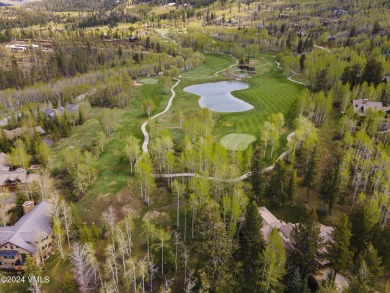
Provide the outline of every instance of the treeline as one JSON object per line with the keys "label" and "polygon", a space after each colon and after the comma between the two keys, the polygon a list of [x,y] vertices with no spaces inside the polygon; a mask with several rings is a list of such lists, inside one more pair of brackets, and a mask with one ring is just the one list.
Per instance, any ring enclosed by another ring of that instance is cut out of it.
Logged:
{"label": "treeline", "polygon": [[[72,77],[77,74],[81,74],[105,68],[109,65],[113,67],[119,66],[128,68],[128,72],[135,72],[134,76],[143,75],[156,75],[161,71],[167,70],[172,66],[179,68],[185,68],[183,57],[181,55],[180,48],[172,46],[153,43],[149,44],[147,51],[141,47],[131,49],[114,46],[104,47],[92,47],[92,43],[88,42],[84,44],[80,43],[59,42],[54,44],[54,53],[40,51],[36,52],[29,52],[31,65],[30,69],[21,69],[16,59],[12,59],[12,65],[9,69],[0,69],[0,89],[6,89],[10,87],[19,89],[36,83],[39,81],[46,81],[61,77]],[[171,59],[166,55],[160,56],[164,51],[175,57]],[[191,52],[187,51],[184,57],[190,59]]]}
{"label": "treeline", "polygon": [[0,14],[6,14],[6,17],[0,18],[0,42],[6,42],[11,40],[7,38],[8,35],[7,30],[14,28],[25,28],[30,27],[35,25],[39,25],[43,26],[52,21],[57,23],[61,23],[65,20],[62,16],[49,13],[45,11],[21,9],[10,8]]}
{"label": "treeline", "polygon": [[37,3],[37,7],[40,7],[48,11],[65,12],[71,11],[82,12],[106,11],[113,9],[118,6],[122,4],[122,1],[110,1],[106,0],[102,1],[96,0],[86,0],[88,1],[80,0],[63,0],[59,1],[55,0],[48,0]]}

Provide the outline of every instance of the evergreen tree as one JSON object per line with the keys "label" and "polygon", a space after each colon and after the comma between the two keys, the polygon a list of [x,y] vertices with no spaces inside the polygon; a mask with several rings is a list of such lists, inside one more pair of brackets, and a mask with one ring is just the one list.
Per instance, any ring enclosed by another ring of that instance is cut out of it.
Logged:
{"label": "evergreen tree", "polygon": [[381,256],[383,265],[385,269],[385,270],[390,271],[390,225],[385,226],[383,230],[381,229],[380,225],[376,224],[374,231],[373,244],[378,251],[378,254]]}
{"label": "evergreen tree", "polygon": [[318,169],[318,152],[317,145],[314,145],[311,152],[310,152],[308,160],[306,164],[304,173],[303,184],[307,186],[306,203],[309,203],[309,195],[310,189],[314,187],[315,183],[315,181]]}
{"label": "evergreen tree", "polygon": [[302,39],[300,39],[297,46],[297,53],[300,54],[303,52],[303,43]]}
{"label": "evergreen tree", "polygon": [[237,291],[234,273],[235,273],[235,264],[232,257],[233,247],[232,242],[228,236],[223,222],[220,216],[218,204],[213,199],[205,202],[199,207],[199,211],[196,221],[196,227],[199,232],[196,246],[196,250],[199,256],[198,259],[198,267],[205,272],[209,283],[211,287],[210,291],[222,292],[226,292],[227,289],[232,292]]}
{"label": "evergreen tree", "polygon": [[76,284],[72,276],[72,275],[67,272],[65,272],[65,274],[63,286],[63,292],[66,293],[72,293],[74,292],[76,288]]}
{"label": "evergreen tree", "polygon": [[295,169],[293,169],[290,173],[289,186],[288,184],[287,196],[289,200],[292,200],[294,196],[296,190],[297,184],[297,170]]}
{"label": "evergreen tree", "polygon": [[287,283],[286,290],[283,292],[288,293],[303,293],[310,292],[308,287],[306,279],[303,279],[298,267],[294,270],[294,272],[290,277]]}
{"label": "evergreen tree", "polygon": [[375,289],[368,284],[368,269],[366,264],[364,260],[360,260],[358,270],[357,270],[349,281],[349,286],[347,290],[348,293],[368,293],[375,292]]}
{"label": "evergreen tree", "polygon": [[366,248],[364,252],[362,257],[364,260],[367,267],[367,282],[370,286],[375,287],[378,281],[381,277],[383,275],[383,271],[382,262],[381,258],[378,256],[377,251],[371,243],[369,243]]}
{"label": "evergreen tree", "polygon": [[23,206],[22,206],[28,199],[23,193],[19,191],[17,194],[17,196],[15,206],[15,212],[17,217],[19,218],[23,216],[24,215]]}
{"label": "evergreen tree", "polygon": [[341,188],[339,172],[340,170],[339,163],[340,165],[341,160],[340,156],[336,154],[326,167],[322,175],[321,185],[320,189],[320,193],[328,204],[328,212],[331,213],[335,205],[337,204],[340,197]]}
{"label": "evergreen tree", "polygon": [[373,83],[376,87],[380,82],[381,84],[383,69],[381,62],[374,59],[375,58],[372,58],[368,59],[366,64],[364,68],[363,76],[362,77],[362,81],[367,81],[368,85],[369,84]]}
{"label": "evergreen tree", "polygon": [[254,275],[257,269],[257,263],[258,258],[262,251],[264,247],[264,241],[262,233],[262,229],[263,225],[261,216],[260,216],[258,207],[255,201],[252,200],[248,205],[245,216],[245,221],[242,227],[241,232],[240,244],[243,261],[244,269],[244,276],[246,280],[245,284],[248,286],[247,290],[251,290],[256,284]]}
{"label": "evergreen tree", "polygon": [[342,214],[341,217],[332,233],[332,237],[333,241],[329,243],[327,249],[329,256],[329,258],[336,272],[344,272],[350,268],[352,264],[353,253],[349,250],[350,240],[352,235],[351,230],[351,225],[346,214]]}
{"label": "evergreen tree", "polygon": [[259,146],[256,146],[256,147],[253,152],[251,164],[251,177],[252,190],[255,197],[257,200],[264,192],[265,180],[265,176],[262,171],[264,167],[264,164],[261,158],[261,151]]}
{"label": "evergreen tree", "polygon": [[323,239],[320,235],[320,225],[316,212],[313,210],[306,210],[302,217],[301,222],[297,224],[292,230],[290,235],[291,243],[293,250],[292,255],[298,265],[303,273],[304,276],[314,271],[316,267],[316,258],[318,250],[320,250],[322,246],[322,241]]}
{"label": "evergreen tree", "polygon": [[288,171],[286,166],[283,160],[280,160],[276,162],[275,167],[273,171],[272,177],[270,181],[269,188],[270,193],[275,196],[279,197],[281,201],[281,204],[284,203],[288,196],[289,183]]}
{"label": "evergreen tree", "polygon": [[378,205],[373,201],[363,203],[357,206],[350,215],[350,219],[352,227],[351,247],[356,255],[362,252],[367,244],[367,243],[371,242],[373,236],[374,228],[378,221],[380,217]]}
{"label": "evergreen tree", "polygon": [[303,72],[304,68],[304,62],[306,58],[306,54],[302,54],[299,61],[300,63],[300,71]]}

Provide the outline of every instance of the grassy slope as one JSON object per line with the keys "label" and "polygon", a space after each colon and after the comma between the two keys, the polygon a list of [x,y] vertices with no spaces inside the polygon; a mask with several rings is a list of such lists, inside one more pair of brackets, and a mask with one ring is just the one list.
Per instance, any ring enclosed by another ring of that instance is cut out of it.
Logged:
{"label": "grassy slope", "polygon": [[192,80],[199,79],[206,77],[213,76],[216,72],[226,68],[231,65],[235,63],[234,59],[228,55],[208,54],[204,54],[205,58],[204,63],[200,66],[190,71],[186,72],[182,74],[183,79],[188,79]]}

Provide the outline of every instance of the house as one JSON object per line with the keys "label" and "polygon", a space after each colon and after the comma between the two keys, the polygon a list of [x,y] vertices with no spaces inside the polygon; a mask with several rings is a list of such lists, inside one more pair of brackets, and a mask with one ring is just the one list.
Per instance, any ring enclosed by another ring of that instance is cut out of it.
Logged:
{"label": "house", "polygon": [[11,188],[15,186],[17,182],[24,184],[33,183],[31,182],[37,181],[39,175],[35,174],[27,174],[26,170],[22,168],[18,168],[14,170],[11,170],[10,167],[7,157],[8,156],[4,153],[0,153],[0,190],[6,188]]}
{"label": "house", "polygon": [[47,202],[42,202],[35,206],[33,201],[28,201],[23,204],[24,214],[14,226],[0,227],[0,268],[5,269],[23,270],[27,254],[30,255],[35,261],[39,265],[41,261],[51,255],[51,243],[53,239],[53,234],[51,226],[51,205]]}
{"label": "house", "polygon": [[[277,229],[279,234],[282,238],[284,246],[286,250],[287,262],[287,270],[290,271],[294,269],[295,267],[294,263],[289,262],[289,258],[291,257],[293,248],[291,242],[290,236],[293,229],[297,224],[293,223],[286,223],[283,221],[278,219],[265,207],[259,207],[259,213],[263,220],[263,224],[262,233],[265,241],[267,242],[272,231],[275,227]],[[323,239],[324,243],[331,241],[331,234],[334,228],[320,224],[320,234]],[[317,260],[319,268],[325,267],[330,264],[329,260],[324,257],[326,253],[326,248],[322,248],[322,249],[318,251],[318,258]]]}
{"label": "house", "polygon": [[31,128],[23,127],[19,127],[15,129],[11,130],[3,130],[5,134],[9,140],[13,140],[18,137],[20,137],[23,133],[28,132],[31,136],[35,133],[37,133],[42,136],[46,133],[44,129],[40,126],[36,126],[38,127]]}
{"label": "house", "polygon": [[353,107],[354,113],[359,115],[360,116],[365,116],[368,110],[375,111],[383,111],[387,114],[385,115],[390,115],[390,106],[386,107],[383,106],[382,102],[372,102],[367,100],[369,99],[356,99],[358,100],[354,100],[351,102]]}
{"label": "house", "polygon": [[[56,115],[60,114],[64,114],[65,110],[66,109],[62,106],[57,109],[54,109],[50,108],[45,110],[44,113],[45,115],[50,117],[53,119],[54,119]],[[71,113],[75,112],[79,110],[79,104],[67,104],[66,107],[69,112],[70,113]]]}

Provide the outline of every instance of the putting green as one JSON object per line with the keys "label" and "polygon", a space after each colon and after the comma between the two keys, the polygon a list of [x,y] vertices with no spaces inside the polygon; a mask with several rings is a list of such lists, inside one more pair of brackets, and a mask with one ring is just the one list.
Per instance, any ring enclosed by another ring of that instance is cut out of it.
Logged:
{"label": "putting green", "polygon": [[140,79],[140,82],[144,84],[152,85],[156,85],[158,83],[158,79],[154,78],[143,78],[145,79]]}
{"label": "putting green", "polygon": [[233,133],[223,136],[220,140],[220,144],[228,150],[246,150],[250,145],[252,142],[256,141],[256,137],[252,135],[245,134],[239,133]]}

